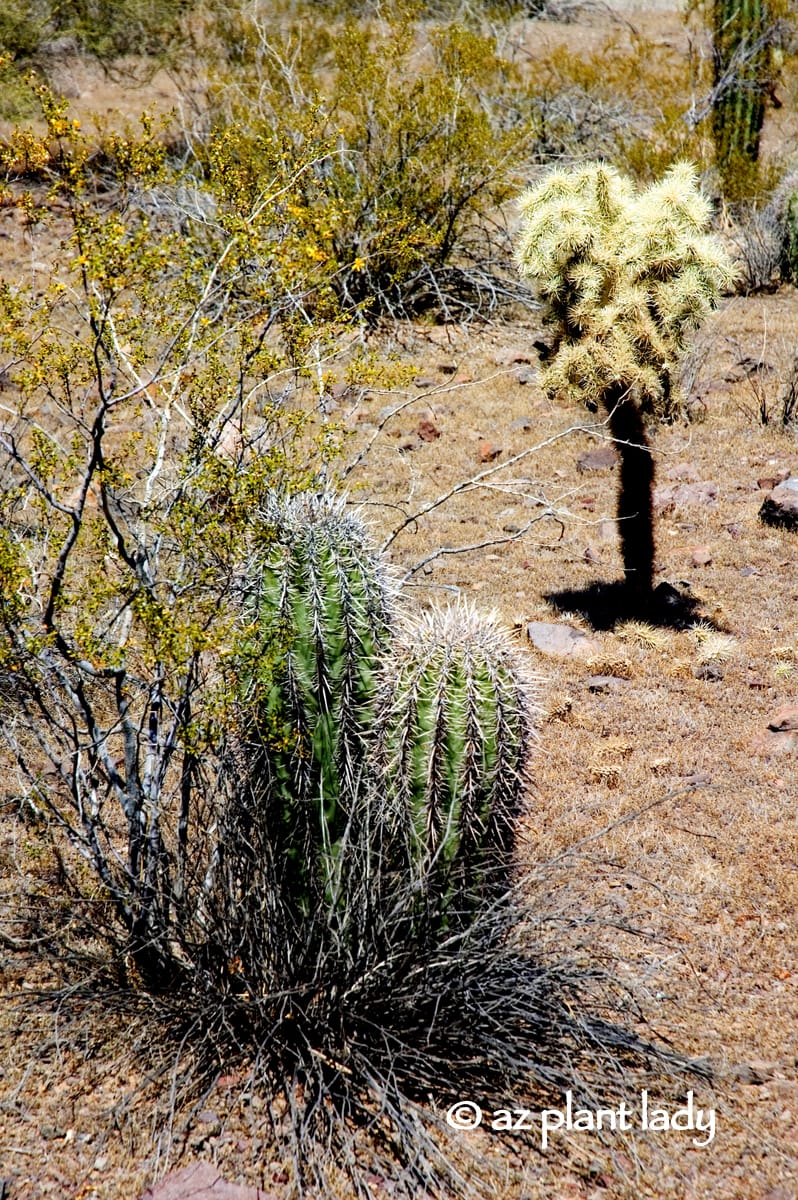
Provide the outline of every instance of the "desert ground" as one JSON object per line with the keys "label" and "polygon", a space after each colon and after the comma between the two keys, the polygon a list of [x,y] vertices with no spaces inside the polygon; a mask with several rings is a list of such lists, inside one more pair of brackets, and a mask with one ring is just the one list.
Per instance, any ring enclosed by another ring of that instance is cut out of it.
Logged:
{"label": "desert ground", "polygon": [[[637,991],[651,1037],[712,1064],[715,1080],[694,1082],[696,1103],[716,1113],[715,1135],[705,1147],[677,1129],[630,1138],[579,1131],[553,1137],[553,1151],[531,1154],[496,1134],[460,1134],[503,1164],[507,1200],[795,1200],[798,1184],[798,534],[762,523],[762,501],[779,482],[798,473],[798,437],[779,423],[780,406],[798,346],[798,290],[784,285],[752,295],[729,295],[695,338],[683,378],[694,420],[655,427],[657,583],[667,583],[693,603],[696,616],[687,626],[593,619],[581,605],[592,584],[619,580],[622,570],[615,513],[618,469],[602,419],[544,396],[533,342],[540,334],[539,313],[517,310],[480,322],[391,324],[369,334],[369,346],[409,366],[408,382],[394,389],[349,382],[334,388],[327,408],[346,433],[340,483],[374,530],[416,604],[460,596],[501,615],[540,678],[541,718],[521,851],[528,863],[562,862],[563,906],[596,914],[595,939]],[[168,1171],[206,1162],[229,1181],[281,1199],[291,1193],[285,1164],[270,1155],[267,1118],[236,1075],[224,1075],[193,1112],[173,1112],[151,1103],[152,1087],[169,1088],[169,1063],[158,1081],[147,1080],[145,1001],[135,1016],[47,995],[63,979],[37,948],[20,940],[20,896],[58,885],[45,869],[39,878],[15,809],[14,764],[5,761],[0,799],[0,1048],[0,1198],[20,1200],[51,1196],[88,1200],[136,1200]],[[133,103],[121,88],[87,67],[73,71],[74,110],[80,114]],[[32,248],[13,210],[0,211],[2,273],[30,270]],[[639,3],[623,15],[667,39],[684,37],[678,13]],[[528,36],[562,38],[579,47],[597,36],[596,13],[582,23],[536,26]],[[528,632],[534,621],[576,630],[568,646],[536,647]],[[794,135],[797,113],[787,105],[774,114],[766,136],[786,148]],[[168,106],[170,80],[158,77],[153,98]],[[390,1195],[389,1185],[373,1180],[373,1196]]]}

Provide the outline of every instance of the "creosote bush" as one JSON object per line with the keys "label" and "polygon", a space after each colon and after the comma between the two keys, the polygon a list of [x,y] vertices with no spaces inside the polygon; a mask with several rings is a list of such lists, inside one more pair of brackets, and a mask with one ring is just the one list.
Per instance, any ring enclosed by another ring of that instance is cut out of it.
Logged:
{"label": "creosote bush", "polygon": [[517,295],[502,208],[517,185],[517,164],[535,128],[513,99],[520,87],[517,69],[501,50],[496,37],[470,24],[425,21],[414,6],[386,5],[372,20],[344,16],[322,24],[310,10],[278,12],[270,22],[251,10],[233,10],[220,18],[217,78],[211,89],[210,115],[215,127],[226,130],[231,122],[246,130],[246,153],[253,169],[252,186],[259,186],[258,165],[278,145],[287,157],[313,161],[313,168],[304,172],[287,216],[299,230],[341,305],[372,321],[383,315],[416,315],[430,311],[451,317],[493,310],[504,297]]}

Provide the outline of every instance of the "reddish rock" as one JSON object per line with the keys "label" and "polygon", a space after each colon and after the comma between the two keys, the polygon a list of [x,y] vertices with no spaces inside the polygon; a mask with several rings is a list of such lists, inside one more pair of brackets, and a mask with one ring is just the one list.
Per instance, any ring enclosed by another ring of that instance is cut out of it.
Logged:
{"label": "reddish rock", "polygon": [[216,1168],[206,1163],[197,1163],[176,1171],[171,1172],[151,1188],[145,1191],[140,1200],[279,1200],[273,1191],[268,1193],[259,1188],[230,1183],[223,1179]]}
{"label": "reddish rock", "polygon": [[787,529],[793,531],[798,531],[798,476],[789,478],[775,488],[764,501],[759,512],[760,519],[766,524]]}
{"label": "reddish rock", "polygon": [[487,439],[479,442],[479,458],[482,463],[489,463],[494,461],[503,453],[503,448],[495,445]]}
{"label": "reddish rock", "polygon": [[712,560],[712,554],[709,548],[705,546],[694,547],[691,553],[690,563],[694,567],[702,567],[711,564]]}
{"label": "reddish rock", "polygon": [[421,419],[418,424],[417,429],[418,436],[425,442],[431,442],[441,437],[441,432],[437,427],[432,420],[426,419]]}
{"label": "reddish rock", "polygon": [[798,731],[798,705],[784,705],[770,719],[768,725],[768,730],[776,732],[793,732]]}

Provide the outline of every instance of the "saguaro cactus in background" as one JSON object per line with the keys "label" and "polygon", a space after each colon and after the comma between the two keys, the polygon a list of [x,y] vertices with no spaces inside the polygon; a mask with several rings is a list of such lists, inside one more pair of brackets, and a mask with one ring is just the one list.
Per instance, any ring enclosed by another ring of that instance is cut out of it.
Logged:
{"label": "saguaro cactus in background", "polygon": [[772,85],[770,22],[767,6],[763,0],[712,0],[713,45],[713,98],[712,127],[717,165],[724,194],[730,198],[737,198],[750,190],[756,175],[760,138],[764,117],[766,96]]}
{"label": "saguaro cactus in background", "polygon": [[571,170],[554,170],[521,197],[522,225],[517,258],[522,275],[535,284],[554,327],[554,343],[547,355],[542,380],[546,393],[582,400],[591,408],[603,407],[621,456],[618,514],[626,583],[637,596],[652,590],[654,561],[652,502],[654,467],[645,427],[645,415],[672,418],[678,407],[675,372],[688,330],[697,327],[717,302],[721,289],[734,275],[720,242],[705,233],[711,208],[697,188],[694,168],[686,163],[672,167],[660,182],[642,191],[608,165],[590,164]]}
{"label": "saguaro cactus in background", "polygon": [[[387,645],[391,625],[393,591],[387,569],[358,518],[347,513],[342,498],[303,495],[274,503],[262,521],[269,538],[265,552],[254,557],[247,586],[249,614],[255,635],[248,653],[248,700],[262,754],[257,768],[268,776],[262,788],[269,839],[277,866],[284,878],[284,895],[291,896],[298,912],[305,915],[335,888],[341,838],[357,819],[365,750],[373,714],[376,661]],[[261,645],[270,652],[260,658]]]}
{"label": "saguaro cactus in background", "polygon": [[516,821],[525,784],[536,713],[535,684],[510,638],[493,615],[482,616],[464,602],[446,609],[428,611],[397,636],[383,671],[377,726],[377,756],[384,795],[387,854],[411,886],[424,929],[431,933],[468,920],[480,904],[500,896],[508,886]]}

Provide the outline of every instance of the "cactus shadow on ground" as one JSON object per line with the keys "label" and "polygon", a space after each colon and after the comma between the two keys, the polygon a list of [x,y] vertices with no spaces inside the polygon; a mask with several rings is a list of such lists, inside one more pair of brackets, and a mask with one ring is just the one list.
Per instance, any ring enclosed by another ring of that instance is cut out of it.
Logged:
{"label": "cactus shadow on ground", "polygon": [[562,612],[577,613],[595,630],[611,630],[619,623],[630,620],[643,621],[650,625],[680,630],[690,629],[700,622],[714,624],[700,609],[699,601],[689,592],[689,585],[679,586],[663,581],[650,591],[642,592],[632,587],[625,581],[608,582],[597,580],[582,588],[568,589],[546,594],[546,601]]}

